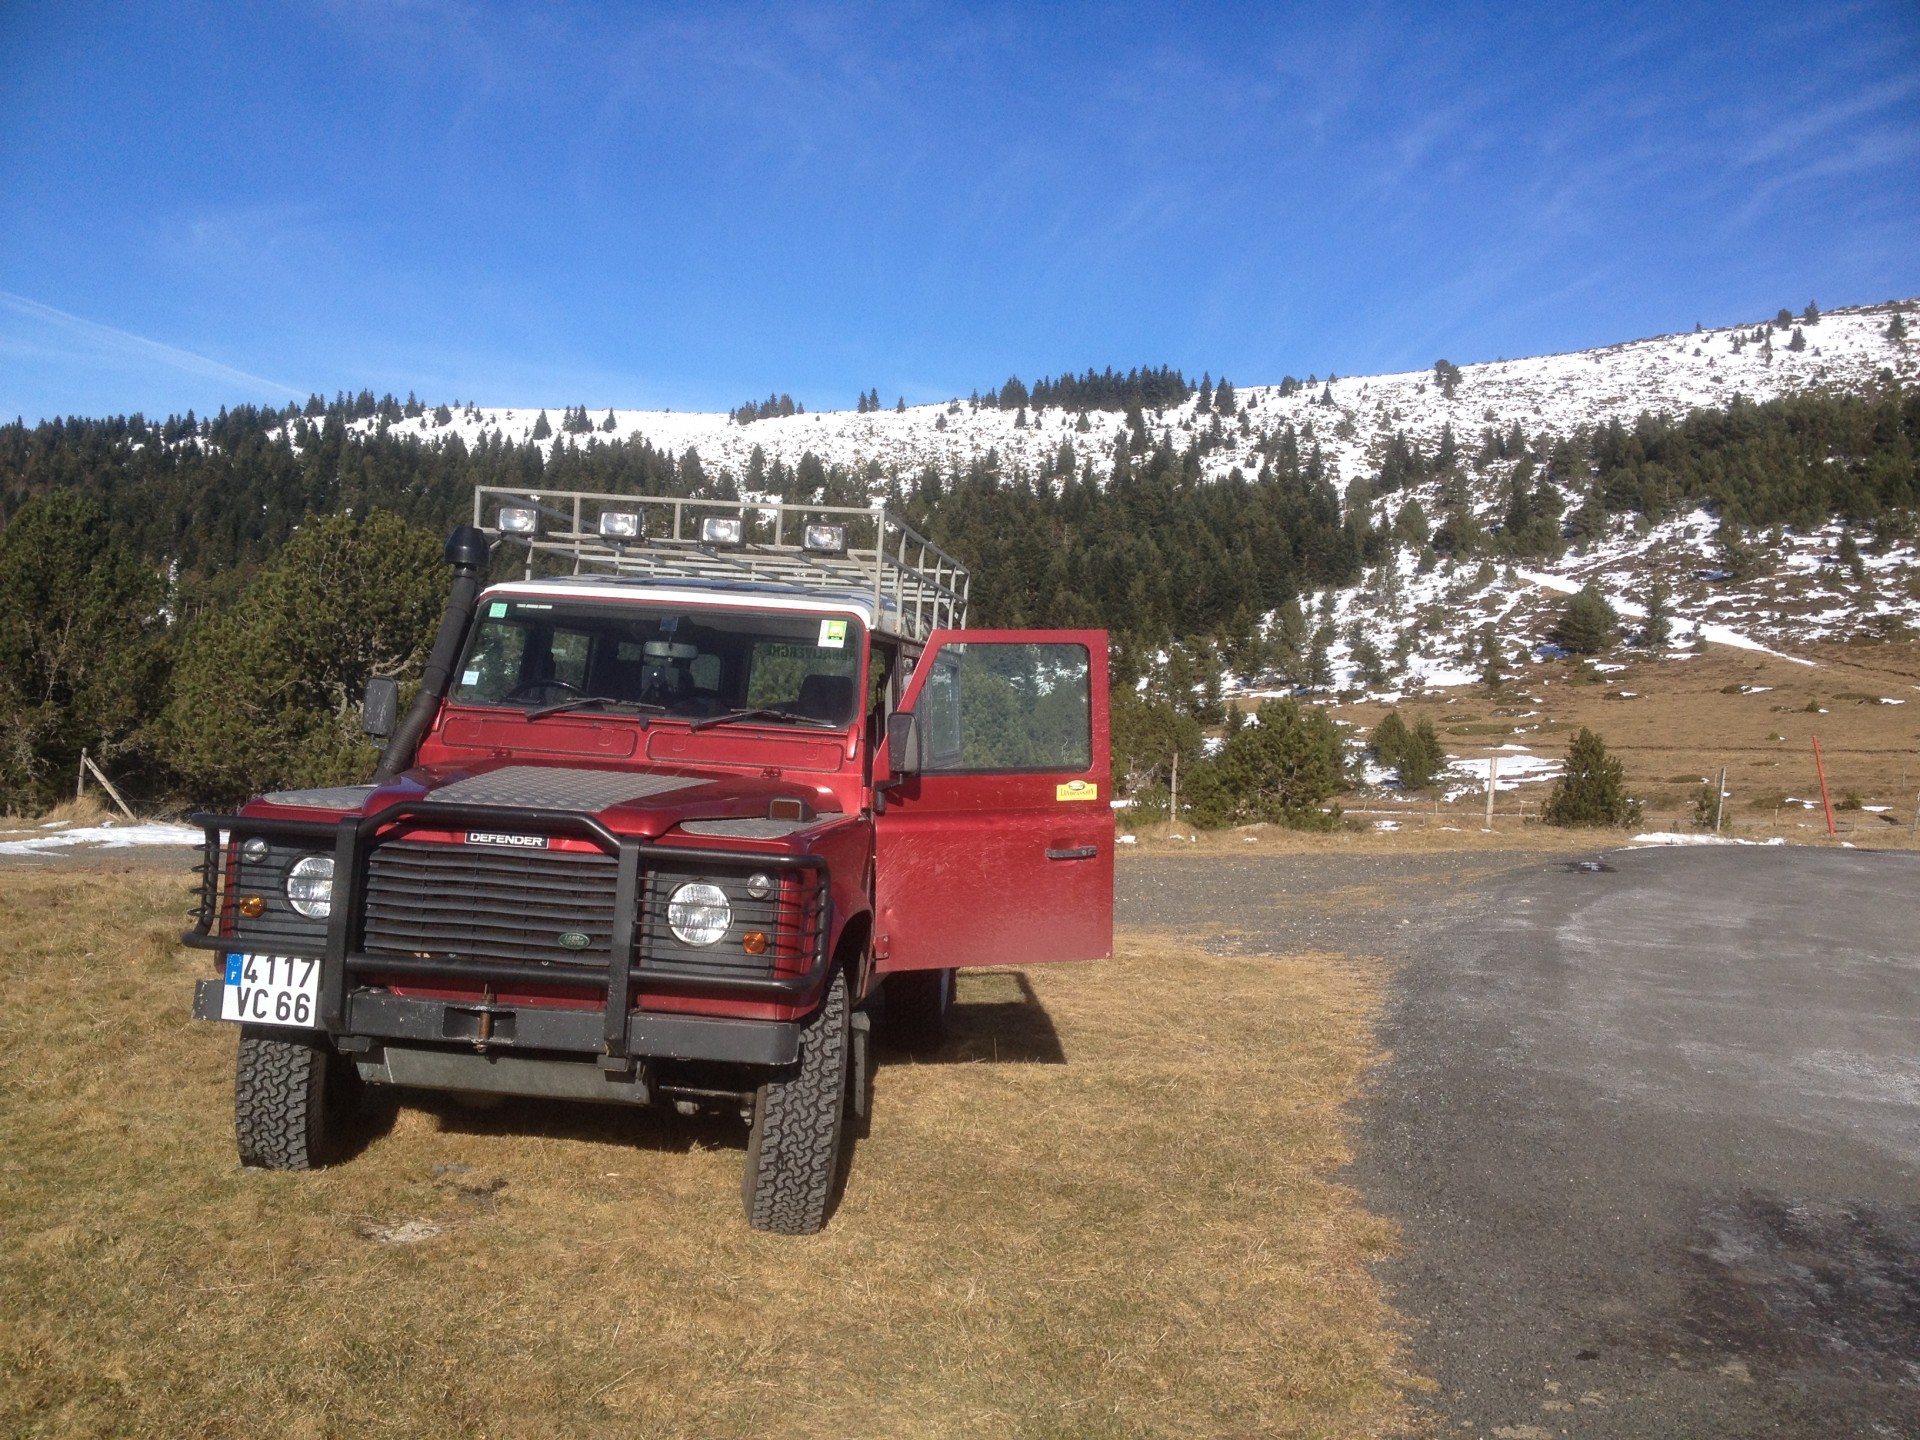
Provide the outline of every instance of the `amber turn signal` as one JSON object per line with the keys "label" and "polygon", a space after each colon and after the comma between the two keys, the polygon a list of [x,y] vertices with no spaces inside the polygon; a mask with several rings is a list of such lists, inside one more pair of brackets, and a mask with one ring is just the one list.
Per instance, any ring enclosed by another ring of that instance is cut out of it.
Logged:
{"label": "amber turn signal", "polygon": [[748,954],[757,956],[765,953],[768,943],[768,937],[765,932],[755,931],[750,931],[743,934],[742,942],[744,951]]}
{"label": "amber turn signal", "polygon": [[258,918],[263,915],[266,907],[264,899],[259,896],[246,896],[239,901],[238,909],[243,916],[251,919]]}

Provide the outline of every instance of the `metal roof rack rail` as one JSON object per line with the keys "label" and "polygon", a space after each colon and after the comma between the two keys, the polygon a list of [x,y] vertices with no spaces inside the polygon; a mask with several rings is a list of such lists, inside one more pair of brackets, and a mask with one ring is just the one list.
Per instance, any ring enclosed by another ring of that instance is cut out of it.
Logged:
{"label": "metal roof rack rail", "polygon": [[923,641],[936,629],[965,627],[970,575],[961,563],[880,504],[864,508],[753,500],[711,500],[480,485],[475,487],[473,524],[485,533],[525,547],[529,580],[538,553],[571,561],[576,576],[585,570],[660,581],[732,582],[814,592],[859,592],[871,596],[876,629]]}

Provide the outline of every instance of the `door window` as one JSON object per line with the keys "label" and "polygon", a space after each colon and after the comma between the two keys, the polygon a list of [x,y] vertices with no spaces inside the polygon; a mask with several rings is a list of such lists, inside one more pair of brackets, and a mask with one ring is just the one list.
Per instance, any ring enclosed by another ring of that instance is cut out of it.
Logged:
{"label": "door window", "polygon": [[938,651],[916,707],[923,773],[1083,772],[1092,765],[1090,666],[1087,648],[1072,643],[949,643]]}

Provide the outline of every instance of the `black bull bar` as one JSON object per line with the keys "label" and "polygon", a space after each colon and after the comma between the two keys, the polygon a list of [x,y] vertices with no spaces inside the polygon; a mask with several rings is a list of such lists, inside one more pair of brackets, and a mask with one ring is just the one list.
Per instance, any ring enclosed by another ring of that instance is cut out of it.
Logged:
{"label": "black bull bar", "polygon": [[[447,1014],[503,1008],[463,1001],[429,1001],[349,989],[349,976],[366,973],[606,989],[602,1013],[567,1007],[519,1007],[513,1036],[495,1033],[491,1042],[502,1046],[596,1052],[610,1068],[623,1068],[636,1055],[786,1064],[797,1057],[799,1025],[633,1010],[634,986],[722,993],[742,999],[796,1003],[818,991],[827,969],[831,936],[830,875],[825,857],[656,844],[615,833],[593,816],[574,811],[419,799],[395,802],[371,814],[328,821],[195,813],[191,819],[204,830],[201,897],[195,925],[180,937],[187,946],[226,952],[240,942],[217,934],[223,877],[222,830],[236,846],[246,837],[306,839],[335,856],[334,889],[321,961],[318,1020],[329,1036],[362,1035],[426,1041],[468,1038],[448,1027]],[[445,822],[448,828],[503,828],[578,835],[594,842],[617,860],[611,960],[556,966],[538,962],[414,958],[368,953],[359,947],[368,853],[380,843],[380,831],[403,820]],[[805,973],[762,977],[669,975],[645,970],[633,962],[642,865],[658,861],[688,863],[707,869],[813,870],[816,943]],[[302,947],[275,941],[276,952],[299,951]]]}

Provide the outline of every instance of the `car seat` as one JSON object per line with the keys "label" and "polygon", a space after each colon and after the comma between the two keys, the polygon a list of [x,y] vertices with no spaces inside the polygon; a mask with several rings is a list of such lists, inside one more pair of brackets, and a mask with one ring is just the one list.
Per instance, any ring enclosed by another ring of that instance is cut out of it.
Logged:
{"label": "car seat", "polygon": [[839,724],[848,721],[852,711],[854,698],[854,677],[816,673],[804,676],[798,698],[792,707],[796,712],[807,717]]}

